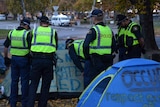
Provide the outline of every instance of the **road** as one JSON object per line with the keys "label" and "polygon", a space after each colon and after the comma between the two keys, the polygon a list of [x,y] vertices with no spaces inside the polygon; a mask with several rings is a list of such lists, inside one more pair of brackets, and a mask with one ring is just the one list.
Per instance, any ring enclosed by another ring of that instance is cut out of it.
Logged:
{"label": "road", "polygon": [[[93,25],[82,25],[82,24],[78,26],[74,25],[71,27],[65,27],[51,26],[57,30],[59,39],[64,39],[68,37],[80,38],[84,38],[86,34],[88,31],[88,29]],[[19,27],[19,22],[17,21],[3,21],[5,22],[0,22],[0,29],[13,29],[17,27],[18,25]],[[33,28],[39,25],[37,23],[33,23],[33,21],[30,26],[32,27],[30,28]],[[114,27],[114,28],[115,33],[117,29]]]}
{"label": "road", "polygon": [[[51,27],[55,28],[58,34],[59,41],[60,40],[65,40],[69,37],[77,39],[80,38],[85,38],[86,34],[87,33],[89,29],[92,25],[86,25],[82,24],[78,26],[73,25],[72,27],[63,27],[53,26]],[[18,25],[19,27],[19,22],[15,21],[1,21],[0,24],[0,29],[13,29],[17,27]],[[158,46],[160,49],[160,37],[158,36],[156,36],[155,39]],[[115,34],[117,33],[117,27],[113,25],[110,25],[110,26]],[[33,28],[37,26],[38,26],[38,24],[31,22],[31,28]],[[0,40],[0,44],[1,46],[4,40]]]}

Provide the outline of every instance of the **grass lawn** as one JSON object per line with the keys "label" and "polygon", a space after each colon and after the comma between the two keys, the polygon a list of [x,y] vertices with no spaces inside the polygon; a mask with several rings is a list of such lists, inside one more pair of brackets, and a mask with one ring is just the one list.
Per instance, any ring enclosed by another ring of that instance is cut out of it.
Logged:
{"label": "grass lawn", "polygon": [[156,22],[154,22],[154,27],[155,35],[159,35],[160,37],[160,22],[158,21]]}
{"label": "grass lawn", "polygon": [[6,38],[6,37],[8,34],[10,30],[6,29],[0,29],[0,39],[2,39]]}
{"label": "grass lawn", "polygon": [[160,37],[160,26],[158,27],[156,27],[155,29],[155,33],[156,37],[158,34]]}

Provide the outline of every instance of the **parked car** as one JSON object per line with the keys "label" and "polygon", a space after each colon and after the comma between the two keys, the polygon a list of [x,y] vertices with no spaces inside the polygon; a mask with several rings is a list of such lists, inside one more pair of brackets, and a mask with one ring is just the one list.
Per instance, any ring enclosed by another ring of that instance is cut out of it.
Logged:
{"label": "parked car", "polygon": [[51,22],[50,20],[51,25],[58,26],[70,26],[70,20],[68,16],[62,14],[60,15],[53,15],[51,18]]}
{"label": "parked car", "polygon": [[6,18],[5,14],[0,14],[0,20],[6,20]]}
{"label": "parked car", "polygon": [[[10,12],[7,16],[7,20],[13,20],[14,19],[14,15],[11,13]],[[19,15],[20,19],[22,16],[23,15]]]}

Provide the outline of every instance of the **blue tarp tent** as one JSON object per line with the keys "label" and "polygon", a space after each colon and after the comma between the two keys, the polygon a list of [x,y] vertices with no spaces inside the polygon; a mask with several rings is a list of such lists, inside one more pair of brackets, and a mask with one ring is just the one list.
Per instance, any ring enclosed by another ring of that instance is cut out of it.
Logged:
{"label": "blue tarp tent", "polygon": [[133,58],[134,59],[130,59],[116,63],[105,71],[104,71],[96,77],[84,91],[79,98],[79,103],[78,101],[77,107],[160,107],[160,63],[152,60],[147,59]]}

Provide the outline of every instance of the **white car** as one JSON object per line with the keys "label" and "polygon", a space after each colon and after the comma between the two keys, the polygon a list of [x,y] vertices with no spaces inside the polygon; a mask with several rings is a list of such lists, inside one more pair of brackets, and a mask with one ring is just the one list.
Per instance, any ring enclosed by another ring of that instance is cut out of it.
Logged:
{"label": "white car", "polygon": [[5,14],[0,14],[0,20],[6,20],[6,18]]}
{"label": "white car", "polygon": [[70,20],[68,16],[64,15],[60,14],[62,15],[53,15],[51,18],[51,19],[50,23],[55,26],[69,26],[70,24]]}

